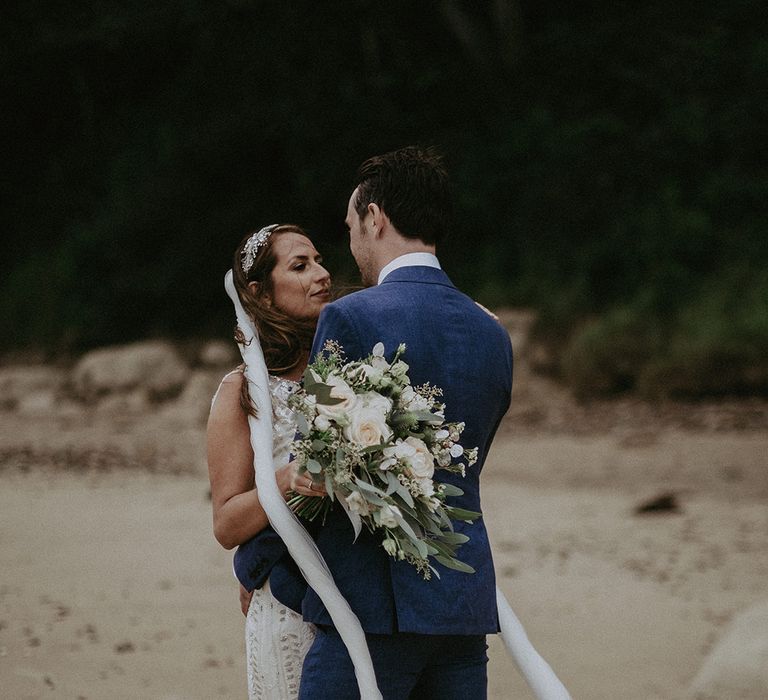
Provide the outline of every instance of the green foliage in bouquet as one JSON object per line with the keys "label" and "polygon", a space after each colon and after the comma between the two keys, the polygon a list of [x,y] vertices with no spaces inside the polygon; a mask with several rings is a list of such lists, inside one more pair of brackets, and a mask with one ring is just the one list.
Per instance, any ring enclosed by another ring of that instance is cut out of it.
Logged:
{"label": "green foliage in bouquet", "polygon": [[357,536],[364,525],[371,531],[382,530],[382,544],[389,556],[412,563],[425,579],[440,573],[430,564],[429,557],[447,567],[471,574],[475,569],[455,557],[457,549],[470,538],[455,531],[451,520],[471,522],[481,514],[449,505],[445,499],[464,494],[457,486],[433,480],[437,469],[464,475],[466,467],[476,463],[477,448],[466,450],[458,443],[465,424],[445,422],[445,406],[439,400],[443,391],[431,385],[411,386],[407,365],[401,358],[406,345],[400,344],[391,362],[385,360],[383,344],[377,343],[368,357],[346,363],[341,345],[330,340],[305,371],[302,388],[289,399],[296,413],[299,437],[293,444],[299,471],[325,486],[328,496],[324,498],[295,495],[288,501],[292,510],[305,519],[324,518],[337,500],[351,520]]}

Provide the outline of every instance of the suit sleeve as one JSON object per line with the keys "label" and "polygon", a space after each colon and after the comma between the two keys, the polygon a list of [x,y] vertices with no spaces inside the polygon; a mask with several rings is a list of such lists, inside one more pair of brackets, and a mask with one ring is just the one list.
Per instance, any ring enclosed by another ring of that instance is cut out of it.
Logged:
{"label": "suit sleeve", "polygon": [[352,316],[347,309],[337,303],[326,306],[320,315],[310,356],[311,360],[322,351],[327,340],[336,341],[342,346],[347,359],[352,360],[359,359],[370,352],[371,348],[365,349],[361,347],[360,334]]}

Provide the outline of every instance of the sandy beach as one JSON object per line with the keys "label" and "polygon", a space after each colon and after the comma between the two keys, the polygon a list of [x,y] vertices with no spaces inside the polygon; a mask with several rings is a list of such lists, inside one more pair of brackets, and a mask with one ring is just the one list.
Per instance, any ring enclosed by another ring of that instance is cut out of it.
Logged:
{"label": "sandy beach", "polygon": [[[579,405],[553,382],[531,375],[521,363],[516,380],[513,406],[501,427],[484,472],[484,511],[493,540],[498,581],[534,642],[578,700],[674,700],[680,698],[734,613],[768,598],[768,477],[766,470],[768,407],[758,400],[650,405],[630,398]],[[204,408],[172,401],[133,413],[125,404],[98,408],[40,402],[6,408],[0,415],[0,523],[0,696],[14,699],[245,698],[244,641],[230,554],[213,540],[204,457]],[[533,697],[496,637],[490,639],[490,698]],[[668,493],[667,508],[637,515],[636,506]],[[208,371],[213,385],[219,373]]]}

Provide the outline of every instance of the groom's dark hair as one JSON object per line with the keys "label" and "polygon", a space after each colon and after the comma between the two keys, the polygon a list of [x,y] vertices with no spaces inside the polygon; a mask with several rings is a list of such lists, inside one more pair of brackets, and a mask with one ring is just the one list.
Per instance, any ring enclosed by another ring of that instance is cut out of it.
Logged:
{"label": "groom's dark hair", "polygon": [[359,167],[357,174],[357,196],[354,207],[359,216],[364,219],[369,203],[375,203],[386,213],[395,228],[405,237],[420,240],[429,245],[438,243],[448,230],[451,214],[451,200],[448,183],[448,175],[441,156],[434,148],[422,148],[411,146],[370,158]]}

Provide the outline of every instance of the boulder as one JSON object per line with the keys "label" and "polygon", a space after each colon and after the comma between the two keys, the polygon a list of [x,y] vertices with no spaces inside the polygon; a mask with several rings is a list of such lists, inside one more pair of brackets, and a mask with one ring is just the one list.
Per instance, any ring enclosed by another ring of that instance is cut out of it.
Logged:
{"label": "boulder", "polygon": [[200,364],[207,367],[224,368],[236,365],[240,360],[240,356],[234,343],[220,340],[212,340],[205,343],[200,350],[198,357]]}
{"label": "boulder", "polygon": [[185,386],[183,391],[176,401],[168,404],[167,411],[172,412],[178,420],[191,425],[205,424],[207,422],[213,397],[225,372],[221,370],[200,369],[193,372]]}
{"label": "boulder", "polygon": [[149,399],[155,400],[172,397],[179,393],[189,376],[189,369],[172,344],[162,341],[145,341],[128,345],[103,348],[92,351],[83,356],[74,368],[72,375],[72,385],[76,395],[87,401],[93,401],[104,395],[125,393],[132,394],[139,390],[143,391]]}
{"label": "boulder", "polygon": [[768,600],[743,612],[734,619],[724,635],[706,659],[692,683],[686,696],[688,700],[763,700],[768,697]]}
{"label": "boulder", "polygon": [[0,409],[7,410],[17,410],[22,413],[32,414],[47,413],[54,409],[65,380],[65,375],[63,371],[54,367],[43,365],[11,365],[0,368]]}

